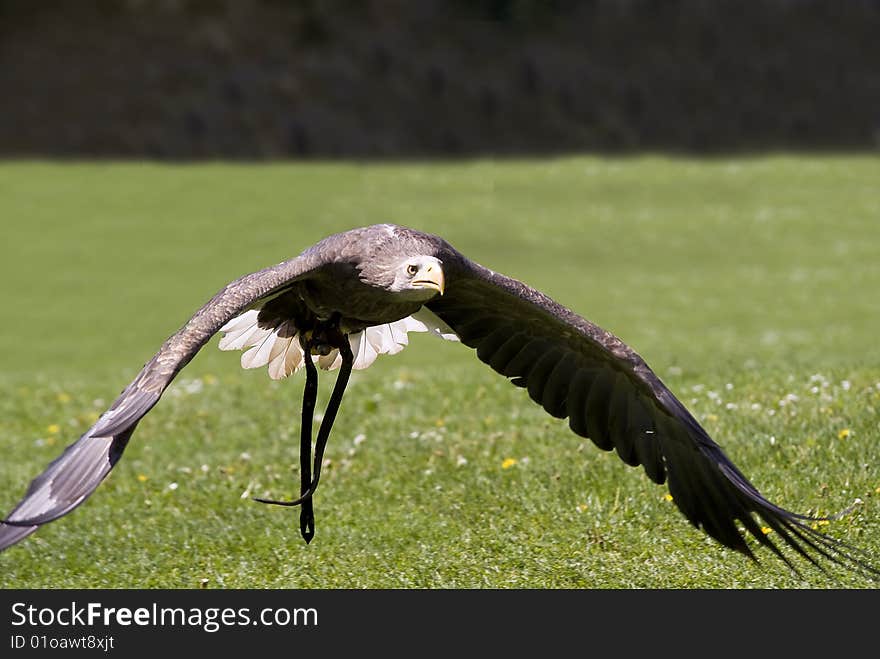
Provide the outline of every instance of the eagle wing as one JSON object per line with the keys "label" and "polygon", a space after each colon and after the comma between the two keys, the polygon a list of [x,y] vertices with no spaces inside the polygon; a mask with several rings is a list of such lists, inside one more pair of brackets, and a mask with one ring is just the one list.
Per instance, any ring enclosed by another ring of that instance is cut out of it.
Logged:
{"label": "eagle wing", "polygon": [[244,276],[228,284],[195,313],[181,329],[171,336],[91,428],[72,444],[39,475],[31,483],[24,497],[0,524],[0,551],[21,540],[41,526],[70,512],[84,501],[108,474],[121,456],[138,422],[156,403],[177,374],[224,324],[254,304],[282,293],[295,282],[316,274],[342,252],[345,244],[331,237],[295,258]]}
{"label": "eagle wing", "polygon": [[724,545],[755,558],[740,528],[792,565],[761,526],[769,527],[788,545],[815,565],[817,554],[838,562],[856,563],[876,573],[849,546],[812,528],[813,518],[785,510],[766,499],[725,454],[695,418],[637,354],[620,339],[521,282],[472,262],[441,240],[437,252],[446,273],[446,293],[425,305],[454,330],[463,344],[476,350],[477,358],[523,389],[553,417],[566,418],[573,433],[590,439],[601,449],[614,450],[627,465],[640,466],[655,483],[667,482],[672,499],[689,521]]}

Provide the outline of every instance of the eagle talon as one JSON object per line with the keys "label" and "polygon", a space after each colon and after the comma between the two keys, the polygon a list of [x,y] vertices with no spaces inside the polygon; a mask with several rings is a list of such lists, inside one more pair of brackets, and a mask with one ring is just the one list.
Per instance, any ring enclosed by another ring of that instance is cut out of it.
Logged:
{"label": "eagle talon", "polygon": [[304,509],[300,519],[300,526],[301,534],[306,543],[309,544],[315,534],[314,519],[314,515],[308,515]]}

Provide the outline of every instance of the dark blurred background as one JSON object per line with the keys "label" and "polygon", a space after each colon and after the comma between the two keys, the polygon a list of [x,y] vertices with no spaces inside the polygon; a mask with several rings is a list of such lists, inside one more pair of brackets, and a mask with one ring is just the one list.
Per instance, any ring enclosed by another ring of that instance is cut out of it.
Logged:
{"label": "dark blurred background", "polygon": [[880,146],[880,0],[716,0],[401,0],[284,2],[279,0],[0,0],[0,156],[132,157],[168,159],[326,157],[437,157],[550,153],[660,151],[718,153],[764,150],[877,150]]}

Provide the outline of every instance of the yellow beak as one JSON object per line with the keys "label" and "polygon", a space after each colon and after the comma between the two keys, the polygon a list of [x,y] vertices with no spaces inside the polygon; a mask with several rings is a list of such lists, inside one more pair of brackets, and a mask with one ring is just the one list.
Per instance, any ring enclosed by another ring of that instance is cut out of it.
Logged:
{"label": "yellow beak", "polygon": [[434,289],[443,295],[445,288],[445,282],[443,270],[439,265],[433,263],[424,266],[415,276],[411,282],[411,286]]}

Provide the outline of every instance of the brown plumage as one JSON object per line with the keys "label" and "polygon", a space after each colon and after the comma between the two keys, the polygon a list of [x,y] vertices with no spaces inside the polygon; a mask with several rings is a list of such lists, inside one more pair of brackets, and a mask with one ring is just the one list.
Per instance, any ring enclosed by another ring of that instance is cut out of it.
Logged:
{"label": "brown plumage", "polygon": [[[150,410],[176,375],[217,331],[226,333],[224,349],[252,348],[241,360],[247,366],[268,365],[271,377],[283,377],[314,360],[324,368],[345,367],[339,336],[351,341],[355,369],[369,364],[378,352],[395,352],[405,344],[405,330],[416,325],[475,349],[477,357],[518,386],[555,418],[568,418],[570,429],[605,450],[615,450],[626,464],[641,465],[653,482],[667,483],[674,502],[689,521],[726,546],[753,557],[744,535],[750,535],[789,564],[789,560],[760,527],[767,526],[787,545],[815,564],[820,557],[877,572],[857,551],[813,529],[809,517],[787,511],[765,499],[639,356],[619,339],[530,287],[471,261],[439,237],[392,225],[374,225],[330,236],[290,260],[237,279],[220,291],[166,342],[99,420],[31,483],[26,495],[0,526],[0,550],[14,544],[41,526],[66,514],[88,497],[119,459],[139,420]],[[303,492],[310,506],[315,485],[304,478]],[[314,466],[320,469],[320,451]]]}

